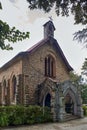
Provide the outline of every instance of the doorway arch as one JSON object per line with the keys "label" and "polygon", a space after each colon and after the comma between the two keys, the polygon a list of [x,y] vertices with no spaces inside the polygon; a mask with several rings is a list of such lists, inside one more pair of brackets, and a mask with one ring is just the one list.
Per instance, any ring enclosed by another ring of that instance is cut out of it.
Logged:
{"label": "doorway arch", "polygon": [[65,98],[64,102],[65,100],[65,112],[68,113],[75,115],[77,115],[77,108],[78,100],[77,102],[78,98],[78,95],[77,97],[71,89],[68,89],[64,95],[64,100]]}
{"label": "doorway arch", "polygon": [[45,98],[45,100],[44,105],[50,108],[51,106],[51,95],[48,93]]}
{"label": "doorway arch", "polygon": [[65,112],[70,114],[74,114],[74,102],[70,94],[68,92],[65,97]]}

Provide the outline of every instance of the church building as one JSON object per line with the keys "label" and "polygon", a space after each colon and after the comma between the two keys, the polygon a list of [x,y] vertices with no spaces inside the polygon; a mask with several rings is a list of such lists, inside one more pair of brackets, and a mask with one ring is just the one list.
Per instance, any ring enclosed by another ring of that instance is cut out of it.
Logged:
{"label": "church building", "polygon": [[82,104],[80,91],[77,88],[70,80],[69,72],[73,70],[73,69],[68,62],[63,52],[54,36],[55,27],[52,21],[50,20],[43,25],[44,29],[44,38],[26,51],[22,52],[21,52],[14,57],[4,65],[0,68],[0,105],[22,105],[26,106],[31,105],[38,105],[43,107],[48,106],[50,109],[53,116],[54,121],[64,121],[68,116],[70,117],[71,115],[79,117],[83,117]]}

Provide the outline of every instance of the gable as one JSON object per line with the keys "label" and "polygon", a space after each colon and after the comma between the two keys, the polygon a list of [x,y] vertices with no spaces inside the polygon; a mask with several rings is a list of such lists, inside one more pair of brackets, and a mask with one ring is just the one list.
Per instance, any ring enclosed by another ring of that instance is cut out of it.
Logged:
{"label": "gable", "polygon": [[[53,39],[55,38],[49,37],[47,38],[42,40],[36,44],[32,47],[27,50],[26,52],[30,54],[31,54],[38,50],[39,49],[41,49],[39,48],[47,44],[47,45],[51,45],[49,46],[53,47],[53,50],[54,48],[58,56],[60,56],[60,57],[62,60],[68,71],[72,71],[73,69],[69,64],[64,54],[57,41],[58,40]],[[46,53],[46,50],[45,51]],[[47,51],[48,51],[48,50],[47,49]]]}
{"label": "gable", "polygon": [[34,53],[35,52],[41,47],[47,44],[49,44],[53,46],[53,47],[56,51],[59,56],[60,54],[60,56],[66,67],[68,71],[72,71],[73,69],[69,64],[65,56],[64,55],[64,54],[57,41],[58,40],[53,39],[55,38],[49,37],[47,38],[42,40],[30,48],[26,51],[24,52],[20,52],[19,54],[14,57],[8,62],[0,68],[0,71],[6,68],[7,68],[13,64],[14,64],[14,61],[18,61],[18,59],[23,57],[27,55],[28,53],[29,55]]}

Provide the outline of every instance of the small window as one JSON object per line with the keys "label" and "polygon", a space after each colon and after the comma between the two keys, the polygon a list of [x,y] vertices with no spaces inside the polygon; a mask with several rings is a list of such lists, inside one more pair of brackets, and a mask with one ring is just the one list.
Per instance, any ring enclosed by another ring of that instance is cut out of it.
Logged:
{"label": "small window", "polygon": [[55,77],[56,76],[55,73],[55,69],[56,71],[55,66],[55,61],[53,57],[51,56],[47,56],[45,59],[45,76],[51,77]]}
{"label": "small window", "polygon": [[4,96],[8,95],[7,94],[7,89],[6,85],[6,81],[5,79],[3,83],[4,91]]}
{"label": "small window", "polygon": [[16,89],[16,82],[17,84],[16,79],[16,78],[17,77],[13,76],[12,81],[12,101],[16,100],[15,99]]}
{"label": "small window", "polygon": [[7,90],[6,81],[5,79],[3,82],[3,100],[5,104],[6,102],[7,94]]}

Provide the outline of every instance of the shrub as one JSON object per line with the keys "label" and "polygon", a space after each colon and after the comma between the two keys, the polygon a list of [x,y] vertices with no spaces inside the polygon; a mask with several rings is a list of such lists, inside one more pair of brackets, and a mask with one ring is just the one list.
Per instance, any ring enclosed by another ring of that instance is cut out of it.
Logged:
{"label": "shrub", "polygon": [[38,106],[30,106],[26,107],[22,106],[3,106],[5,107],[0,107],[0,126],[16,125],[21,125],[28,124],[32,125],[31,124],[39,123],[48,122],[52,121],[52,117],[49,109],[48,108],[44,108],[44,111],[42,107]]}
{"label": "shrub", "polygon": [[83,105],[83,112],[86,117],[87,115],[87,106],[85,105]]}
{"label": "shrub", "polygon": [[2,107],[0,109],[0,126],[8,126],[9,124],[8,115],[6,113],[6,109]]}

